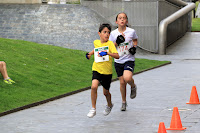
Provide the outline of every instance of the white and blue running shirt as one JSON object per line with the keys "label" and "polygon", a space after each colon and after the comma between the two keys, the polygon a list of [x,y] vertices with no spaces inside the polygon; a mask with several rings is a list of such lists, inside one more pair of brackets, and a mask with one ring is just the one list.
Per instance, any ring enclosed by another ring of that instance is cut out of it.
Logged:
{"label": "white and blue running shirt", "polygon": [[[134,29],[127,27],[126,26],[126,30],[122,33],[125,35],[125,42],[123,43],[129,43],[128,46],[129,44],[129,48],[133,47],[133,39],[138,39],[138,37]],[[120,58],[119,59],[115,59],[115,62],[118,63],[123,64],[128,61],[135,61],[135,56],[129,53],[130,54],[120,56]],[[122,34],[118,31],[118,27],[117,29],[113,30],[110,35],[109,40],[112,41],[114,42],[112,43],[116,42],[117,36]]]}

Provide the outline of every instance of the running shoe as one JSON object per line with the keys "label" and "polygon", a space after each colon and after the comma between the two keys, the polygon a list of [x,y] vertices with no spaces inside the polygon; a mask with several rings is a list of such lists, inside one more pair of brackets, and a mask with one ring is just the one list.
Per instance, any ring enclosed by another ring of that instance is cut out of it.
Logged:
{"label": "running shoe", "polygon": [[8,84],[11,84],[16,82],[9,78],[7,79],[5,79],[4,82]]}
{"label": "running shoe", "polygon": [[135,87],[131,88],[131,91],[130,98],[133,99],[136,97],[137,89],[137,87],[135,83]]}
{"label": "running shoe", "polygon": [[14,81],[10,78],[8,79],[11,83],[15,83],[15,81]]}
{"label": "running shoe", "polygon": [[91,118],[95,116],[96,114],[96,110],[97,109],[94,108],[90,109],[89,113],[86,115],[90,118]]}
{"label": "running shoe", "polygon": [[127,103],[127,102],[123,103],[122,104],[121,111],[126,111]]}
{"label": "running shoe", "polygon": [[109,114],[111,111],[114,105],[113,103],[111,107],[110,107],[106,105],[106,107],[104,111],[103,112],[103,113],[105,116]]}

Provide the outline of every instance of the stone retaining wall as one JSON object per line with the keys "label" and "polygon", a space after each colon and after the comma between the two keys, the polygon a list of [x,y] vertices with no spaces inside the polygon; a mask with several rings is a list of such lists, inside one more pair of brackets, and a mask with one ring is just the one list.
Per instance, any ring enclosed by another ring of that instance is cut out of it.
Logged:
{"label": "stone retaining wall", "polygon": [[36,3],[42,3],[42,0],[0,0],[0,3],[8,3],[6,4],[11,3],[24,3],[22,4],[28,3],[30,4],[33,3],[31,4]]}
{"label": "stone retaining wall", "polygon": [[76,5],[68,4],[64,5],[56,4],[51,5],[43,4],[44,5],[38,4],[23,5],[21,4],[0,4],[0,37],[3,38],[17,39],[30,41],[44,44],[48,44],[67,48],[76,49],[87,51],[93,50],[93,42],[95,39],[99,39],[98,32],[98,28],[100,24],[107,21],[88,8],[80,5]]}
{"label": "stone retaining wall", "polygon": [[80,0],[4,0],[0,0],[0,3],[3,3],[10,4],[8,3],[13,4],[34,4],[39,3],[37,4],[41,3],[40,4],[44,2],[44,3],[48,3],[49,1],[49,4],[57,4],[55,3],[59,4],[59,3],[65,4],[63,3],[62,2],[62,1],[66,1],[65,2],[66,5],[66,2],[72,3],[75,2],[80,2]]}

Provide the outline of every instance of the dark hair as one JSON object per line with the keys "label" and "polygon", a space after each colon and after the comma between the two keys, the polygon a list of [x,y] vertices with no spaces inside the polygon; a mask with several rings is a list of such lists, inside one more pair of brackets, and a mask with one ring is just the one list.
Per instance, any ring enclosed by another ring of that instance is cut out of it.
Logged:
{"label": "dark hair", "polygon": [[[128,17],[126,13],[122,12],[118,14],[117,13],[116,20],[117,22],[118,15],[123,13],[124,14],[125,14],[128,21]],[[130,27],[128,25],[125,26]],[[118,26],[117,27],[118,29]]]}
{"label": "dark hair", "polygon": [[111,28],[110,24],[106,23],[102,24],[101,24],[99,28],[99,32],[101,32],[106,26],[111,32]]}
{"label": "dark hair", "polygon": [[116,20],[117,22],[118,15],[123,13],[124,14],[125,14],[128,21],[128,17],[126,13],[122,12],[120,13],[116,16]]}

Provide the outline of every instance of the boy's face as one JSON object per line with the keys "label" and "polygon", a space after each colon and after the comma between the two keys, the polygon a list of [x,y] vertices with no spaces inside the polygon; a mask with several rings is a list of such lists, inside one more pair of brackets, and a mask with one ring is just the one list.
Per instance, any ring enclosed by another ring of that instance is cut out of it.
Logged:
{"label": "boy's face", "polygon": [[120,13],[117,18],[116,24],[119,26],[123,26],[127,25],[128,22],[126,14],[122,13]]}
{"label": "boy's face", "polygon": [[100,37],[100,39],[103,43],[108,41],[110,34],[110,30],[106,27],[100,32],[98,32],[98,33]]}

